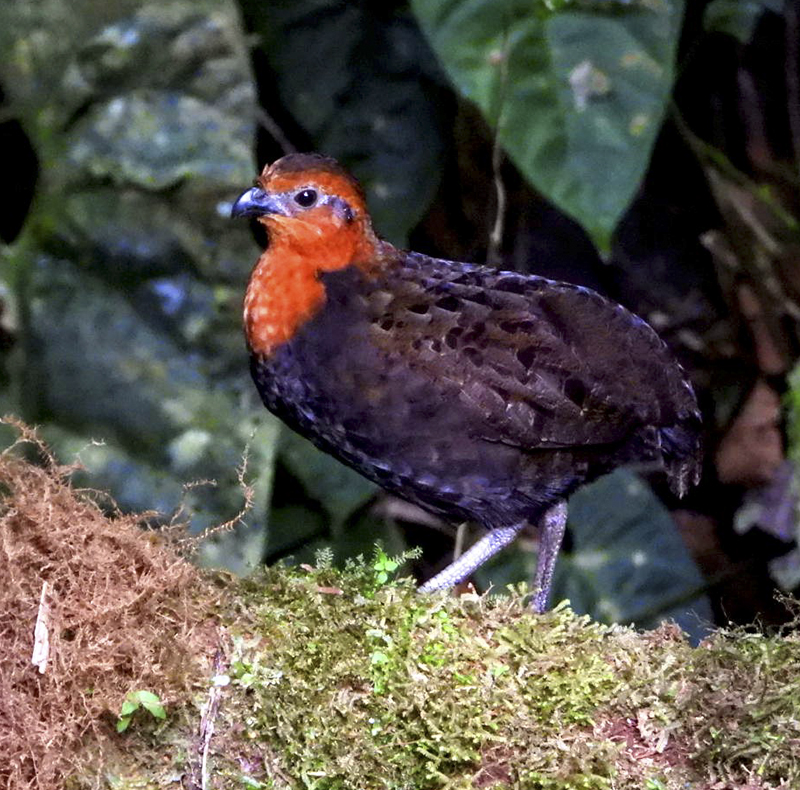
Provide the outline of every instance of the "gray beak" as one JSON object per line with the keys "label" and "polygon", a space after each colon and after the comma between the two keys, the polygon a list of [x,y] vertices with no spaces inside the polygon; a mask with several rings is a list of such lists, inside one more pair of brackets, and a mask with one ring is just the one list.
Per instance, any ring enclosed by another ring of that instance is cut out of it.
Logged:
{"label": "gray beak", "polygon": [[241,194],[232,207],[231,212],[231,217],[258,216],[266,214],[276,214],[285,215],[286,213],[277,199],[273,196],[269,195],[258,187],[254,187]]}

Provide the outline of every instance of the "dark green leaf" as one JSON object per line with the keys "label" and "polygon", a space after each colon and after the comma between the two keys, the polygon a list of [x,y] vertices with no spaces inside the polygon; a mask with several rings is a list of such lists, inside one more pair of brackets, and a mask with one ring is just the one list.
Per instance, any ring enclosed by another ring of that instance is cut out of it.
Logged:
{"label": "dark green leaf", "polygon": [[[627,623],[634,621],[640,627],[653,627],[663,620],[671,618],[695,638],[700,638],[713,617],[709,601],[698,593],[704,582],[669,513],[645,483],[630,470],[620,469],[579,490],[569,501],[569,531],[572,549],[562,553],[558,561],[551,604],[568,598],[575,611],[589,614],[600,621]],[[483,585],[493,583],[498,590],[510,582],[533,581],[536,563],[536,553],[527,552],[517,543],[496,561],[480,571],[478,577]]]}
{"label": "dark green leaf", "polygon": [[629,204],[644,175],[672,87],[675,54],[683,11],[683,0],[658,0],[654,2],[564,4],[560,11],[548,11],[547,5],[519,0],[491,3],[481,0],[411,0],[412,8],[452,81],[463,96],[476,103],[491,125],[500,125],[500,139],[505,149],[532,184],[587,229],[601,249],[608,249],[611,233]]}
{"label": "dark green leaf", "polygon": [[325,508],[335,525],[340,525],[375,494],[376,486],[356,472],[316,449],[311,443],[289,430],[284,432],[281,444],[281,457],[294,476],[300,480],[309,496],[317,501]]}
{"label": "dark green leaf", "polygon": [[781,0],[714,0],[706,7],[703,21],[705,28],[710,32],[719,32],[733,36],[743,44],[749,43],[758,22],[766,11],[770,11],[776,14],[782,14],[783,4]]}
{"label": "dark green leaf", "polygon": [[662,620],[673,618],[688,632],[695,636],[700,636],[713,618],[708,599],[696,596],[704,581],[670,515],[649,487],[631,471],[622,469],[604,477],[576,493],[569,501],[569,522],[573,545],[572,551],[563,560],[563,575],[555,597],[569,598],[576,611],[585,612],[604,622],[629,622],[633,620],[641,627],[653,627]]}

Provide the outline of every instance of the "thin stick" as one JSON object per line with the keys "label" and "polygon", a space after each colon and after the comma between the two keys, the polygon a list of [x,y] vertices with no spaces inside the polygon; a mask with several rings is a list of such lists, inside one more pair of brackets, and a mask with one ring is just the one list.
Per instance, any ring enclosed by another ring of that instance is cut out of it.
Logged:
{"label": "thin stick", "polygon": [[257,121],[275,140],[281,148],[284,154],[296,153],[297,149],[290,141],[288,137],[274,120],[262,107],[257,105],[255,111],[255,117]]}
{"label": "thin stick", "polygon": [[493,60],[497,63],[499,72],[498,91],[498,107],[497,118],[494,132],[492,152],[492,170],[497,204],[494,224],[489,236],[489,242],[487,252],[487,263],[496,265],[500,262],[505,223],[507,198],[506,191],[501,172],[503,161],[503,153],[500,141],[500,135],[504,116],[505,98],[508,79],[508,64],[510,53],[510,45],[508,27],[504,30],[502,47]]}
{"label": "thin stick", "polygon": [[489,237],[489,244],[487,252],[487,263],[494,265],[499,264],[501,257],[501,249],[504,232],[506,209],[506,192],[501,173],[503,155],[499,140],[499,124],[496,130],[492,154],[492,163],[494,183],[497,203],[495,221]]}
{"label": "thin stick", "polygon": [[[215,729],[215,721],[220,705],[222,690],[222,686],[215,682],[210,691],[207,703],[204,707],[201,719],[200,735],[202,743],[201,754],[201,790],[208,790],[209,785],[208,758],[211,740]],[[223,653],[220,647],[214,658],[215,681],[222,676],[222,672],[224,665]]]}
{"label": "thin stick", "polygon": [[462,522],[457,529],[453,554],[453,561],[457,560],[463,552],[464,544],[468,525],[467,522]]}
{"label": "thin stick", "polygon": [[49,640],[49,623],[50,607],[47,599],[48,585],[48,581],[43,581],[37,617],[34,630],[34,644],[31,661],[38,668],[40,675],[46,672],[50,649]]}

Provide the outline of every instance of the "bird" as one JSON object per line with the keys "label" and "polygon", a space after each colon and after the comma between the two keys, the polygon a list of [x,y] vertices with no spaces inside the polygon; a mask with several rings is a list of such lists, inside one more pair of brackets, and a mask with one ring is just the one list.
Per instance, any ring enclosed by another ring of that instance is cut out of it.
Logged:
{"label": "bird", "polygon": [[667,346],[642,318],[586,287],[478,264],[445,260],[397,248],[375,233],[361,186],[336,160],[316,153],[292,153],[273,161],[232,205],[231,216],[254,218],[266,228],[268,241],[251,274],[244,297],[243,320],[252,378],[265,406],[292,429],[384,489],[452,523],[473,522],[485,528],[473,546],[419,588],[423,593],[445,590],[463,581],[531,524],[540,531],[537,567],[532,588],[531,609],[540,613],[547,609],[555,565],[566,527],[568,497],[582,485],[622,465],[638,464],[663,470],[672,490],[680,496],[699,480],[701,465],[701,417],[691,383]]}

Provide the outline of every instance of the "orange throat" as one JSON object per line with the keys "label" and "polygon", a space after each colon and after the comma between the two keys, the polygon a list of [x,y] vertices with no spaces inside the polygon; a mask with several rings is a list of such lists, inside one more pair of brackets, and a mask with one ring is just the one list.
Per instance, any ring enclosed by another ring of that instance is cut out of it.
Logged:
{"label": "orange throat", "polygon": [[270,227],[270,244],[260,258],[250,278],[244,302],[244,323],[247,342],[252,353],[269,356],[281,345],[291,340],[300,328],[325,305],[325,289],[318,277],[324,272],[342,269],[350,265],[356,266],[367,276],[381,264],[383,252],[392,248],[361,227],[356,226],[336,235],[326,233],[326,228],[305,223],[296,223],[290,230],[281,226],[277,219]]}
{"label": "orange throat", "polygon": [[301,256],[274,255],[269,248],[261,257],[251,276],[244,302],[244,323],[246,339],[250,350],[261,355],[270,355],[278,347],[292,338],[302,325],[320,309],[325,300],[324,286],[319,282],[315,269]]}

